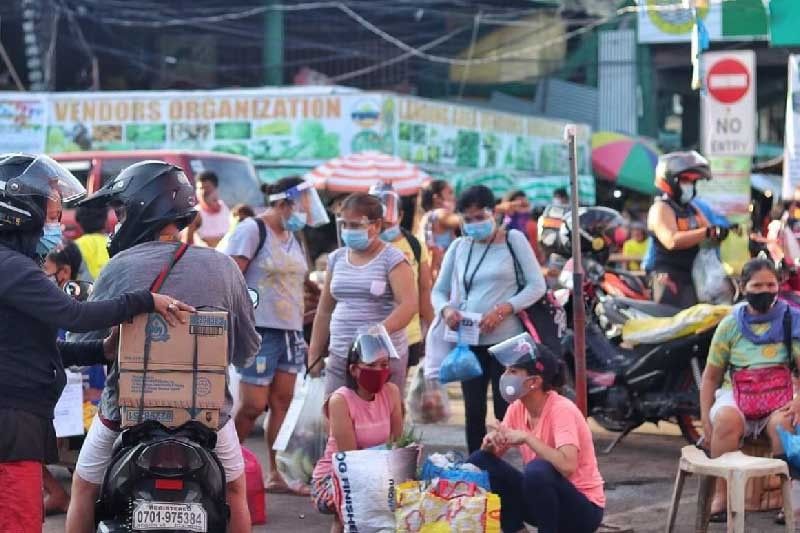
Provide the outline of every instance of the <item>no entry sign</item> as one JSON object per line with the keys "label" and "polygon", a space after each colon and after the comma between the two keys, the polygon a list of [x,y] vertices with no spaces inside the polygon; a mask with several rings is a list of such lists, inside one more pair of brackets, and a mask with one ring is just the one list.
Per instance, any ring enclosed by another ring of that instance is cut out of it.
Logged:
{"label": "no entry sign", "polygon": [[755,151],[755,57],[754,51],[734,51],[730,52],[711,52],[703,54],[703,63],[705,87],[701,99],[703,117],[701,126],[704,152],[706,156],[751,156]]}
{"label": "no entry sign", "polygon": [[750,73],[745,65],[737,59],[731,58],[725,58],[713,64],[709,70],[706,82],[706,85],[709,95],[720,102],[726,104],[732,104],[738,101],[747,94],[750,86]]}

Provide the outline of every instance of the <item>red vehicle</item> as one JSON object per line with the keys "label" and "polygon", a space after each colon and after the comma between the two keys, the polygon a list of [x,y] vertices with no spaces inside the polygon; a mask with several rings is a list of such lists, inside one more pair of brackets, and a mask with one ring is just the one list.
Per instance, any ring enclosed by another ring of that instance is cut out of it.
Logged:
{"label": "red vehicle", "polygon": [[[197,173],[206,170],[214,171],[219,178],[219,193],[224,202],[230,207],[242,202],[257,208],[264,205],[263,196],[260,191],[260,183],[253,165],[246,157],[223,153],[183,150],[145,150],[141,151],[91,151],[51,154],[51,157],[73,173],[85,186],[90,195],[107,181],[117,176],[121,170],[137,162],[152,159],[162,160],[182,168],[193,183]],[[66,209],[63,214],[62,221],[65,236],[72,239],[81,235],[81,229],[76,223],[74,210]],[[107,230],[111,231],[115,223],[113,212],[110,212]]]}

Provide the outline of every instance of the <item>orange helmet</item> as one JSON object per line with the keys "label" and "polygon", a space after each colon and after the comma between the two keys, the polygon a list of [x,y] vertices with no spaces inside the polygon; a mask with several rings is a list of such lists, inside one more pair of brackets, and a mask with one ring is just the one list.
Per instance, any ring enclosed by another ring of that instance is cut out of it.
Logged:
{"label": "orange helmet", "polygon": [[655,170],[655,187],[673,199],[680,198],[680,193],[679,181],[697,181],[705,179],[710,180],[712,176],[709,165],[708,160],[695,151],[682,151],[665,154],[660,157]]}

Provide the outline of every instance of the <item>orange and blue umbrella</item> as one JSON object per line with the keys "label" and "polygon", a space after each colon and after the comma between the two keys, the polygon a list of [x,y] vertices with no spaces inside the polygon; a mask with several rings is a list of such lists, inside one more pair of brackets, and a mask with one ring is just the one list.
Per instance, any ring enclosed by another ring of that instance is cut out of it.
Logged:
{"label": "orange and blue umbrella", "polygon": [[601,131],[593,134],[591,139],[592,151],[591,159],[594,172],[597,177],[613,182],[622,187],[626,187],[647,194],[653,194],[655,190],[653,183],[659,153],[656,148],[644,140],[609,131]]}

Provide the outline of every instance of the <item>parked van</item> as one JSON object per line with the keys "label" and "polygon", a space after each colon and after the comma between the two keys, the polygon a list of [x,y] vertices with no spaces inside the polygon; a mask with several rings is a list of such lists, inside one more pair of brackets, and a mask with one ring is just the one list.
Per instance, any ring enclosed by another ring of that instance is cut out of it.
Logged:
{"label": "parked van", "polygon": [[[219,178],[219,193],[223,201],[230,207],[240,203],[245,203],[256,208],[264,206],[264,198],[260,191],[260,183],[253,165],[246,157],[223,153],[185,150],[149,150],[145,151],[91,151],[51,154],[51,157],[73,173],[84,185],[90,195],[101,187],[108,181],[114,178],[126,167],[137,162],[153,159],[162,160],[182,168],[193,184],[198,173],[207,170],[215,172]],[[74,210],[65,209],[62,218],[62,224],[65,236],[71,239],[77,238],[83,232],[75,221]],[[107,230],[111,232],[116,221],[110,210]]]}

